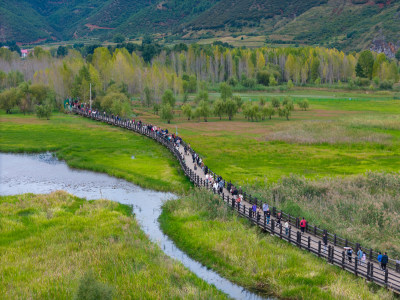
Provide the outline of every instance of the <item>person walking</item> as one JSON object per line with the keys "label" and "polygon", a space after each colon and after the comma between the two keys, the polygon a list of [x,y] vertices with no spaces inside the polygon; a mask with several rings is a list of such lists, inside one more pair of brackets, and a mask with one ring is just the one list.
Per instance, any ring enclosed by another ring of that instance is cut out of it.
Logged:
{"label": "person walking", "polygon": [[323,250],[324,254],[327,250],[328,240],[327,234],[325,233],[323,233],[323,237],[322,237],[324,248],[324,252]]}
{"label": "person walking", "polygon": [[366,262],[366,253],[363,253],[361,261],[362,261],[362,264],[365,264]]}
{"label": "person walking", "polygon": [[357,253],[357,255],[358,261],[360,266],[362,266],[362,262],[363,252],[361,248],[362,247],[360,247]]}
{"label": "person walking", "polygon": [[282,216],[280,211],[277,215],[277,223],[276,221],[277,225],[281,226],[281,222]]}
{"label": "person walking", "polygon": [[269,224],[270,220],[271,214],[269,209],[268,208],[265,217],[266,215],[266,223]]}
{"label": "person walking", "polygon": [[285,232],[286,235],[290,234],[289,233],[289,223],[287,220],[284,224]]}
{"label": "person walking", "polygon": [[345,247],[343,248],[347,251],[346,252],[348,259],[349,263],[352,263],[352,257],[353,251],[351,247]]}
{"label": "person walking", "polygon": [[[381,263],[382,259],[383,254],[382,256],[381,252],[379,252],[377,257],[377,261],[381,264]],[[382,264],[381,266],[381,270],[382,268]]]}
{"label": "person walking", "polygon": [[306,226],[306,219],[305,221],[304,216],[300,222],[300,226],[302,234],[305,232]]}
{"label": "person walking", "polygon": [[224,189],[225,184],[224,180],[220,180],[219,183],[219,193],[222,193],[223,191],[223,187]]}
{"label": "person walking", "polygon": [[383,271],[386,271],[386,266],[388,262],[388,256],[386,251],[383,256],[382,254],[381,265],[381,267]]}
{"label": "person walking", "polygon": [[257,210],[257,206],[258,205],[254,204],[252,206],[252,217],[255,217],[256,215]]}
{"label": "person walking", "polygon": [[267,203],[263,203],[262,207],[264,214],[265,216],[266,214],[266,213],[269,209],[269,207]]}

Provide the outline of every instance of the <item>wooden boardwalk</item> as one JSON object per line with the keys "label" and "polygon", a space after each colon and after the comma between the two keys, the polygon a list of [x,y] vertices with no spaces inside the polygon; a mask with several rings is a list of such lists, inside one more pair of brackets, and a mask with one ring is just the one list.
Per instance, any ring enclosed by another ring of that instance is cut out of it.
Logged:
{"label": "wooden boardwalk", "polygon": [[[277,224],[277,216],[278,212],[274,207],[270,207],[271,213],[271,218],[269,224],[263,213],[258,212],[254,214],[252,211],[252,204],[262,205],[260,201],[247,195],[238,206],[238,204],[227,189],[226,182],[222,193],[218,194],[227,205],[241,216],[246,218],[261,229],[302,249],[310,252],[326,260],[330,263],[338,266],[354,274],[400,294],[400,268],[399,263],[391,260],[386,271],[383,271],[376,259],[376,253],[372,249],[366,254],[367,258],[365,263],[358,261],[357,256],[357,252],[359,245],[340,238],[334,235],[328,233],[328,245],[326,251],[322,241],[322,235],[324,231],[315,226],[307,226],[306,232],[302,234],[299,227],[299,219],[282,212],[282,218],[281,225]],[[212,190],[212,187],[206,179],[206,175],[200,167],[195,168],[191,153],[185,156],[184,149],[185,143],[177,147],[163,136],[154,132],[146,126],[139,126],[129,121],[117,121],[109,117],[98,114],[94,115],[84,111],[75,109],[74,112],[92,119],[125,128],[147,136],[156,140],[165,146],[173,153],[180,163],[185,173],[196,186],[207,189]],[[353,246],[353,254],[350,261],[344,250],[344,246]],[[291,227],[287,235],[282,224],[288,220]],[[219,177],[208,169],[208,173],[214,178]]]}

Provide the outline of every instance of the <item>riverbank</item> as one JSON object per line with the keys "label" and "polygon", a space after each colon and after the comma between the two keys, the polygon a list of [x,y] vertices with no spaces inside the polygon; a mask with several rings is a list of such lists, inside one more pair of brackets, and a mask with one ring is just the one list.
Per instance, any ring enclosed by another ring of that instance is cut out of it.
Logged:
{"label": "riverbank", "polygon": [[56,114],[49,120],[39,120],[33,115],[7,115],[2,112],[0,116],[1,131],[0,144],[0,152],[18,152],[37,153],[49,151],[54,152],[58,158],[65,161],[71,167],[105,173],[115,177],[125,179],[142,187],[160,191],[167,191],[179,194],[190,187],[190,183],[185,177],[178,163],[169,151],[151,139],[119,128],[101,123],[97,123],[87,119],[72,115]]}
{"label": "riverbank", "polygon": [[40,299],[70,299],[77,295],[86,295],[88,285],[104,295],[111,295],[115,299],[209,298],[226,299],[225,295],[164,254],[159,247],[150,242],[137,223],[131,212],[131,207],[106,200],[90,201],[72,196],[64,192],[56,192],[46,195],[27,194],[14,196],[0,196],[0,213],[1,217],[0,238],[0,288],[3,299],[29,298]]}
{"label": "riverbank", "polygon": [[267,295],[272,294],[280,298],[301,299],[390,299],[394,297],[392,293],[369,283],[325,262],[310,254],[299,250],[295,247],[263,233],[243,219],[237,217],[217,198],[203,191],[196,191],[178,200],[168,201],[164,206],[163,212],[160,218],[161,227],[175,242],[182,249],[195,259],[218,272],[225,277],[251,290],[256,290]]}

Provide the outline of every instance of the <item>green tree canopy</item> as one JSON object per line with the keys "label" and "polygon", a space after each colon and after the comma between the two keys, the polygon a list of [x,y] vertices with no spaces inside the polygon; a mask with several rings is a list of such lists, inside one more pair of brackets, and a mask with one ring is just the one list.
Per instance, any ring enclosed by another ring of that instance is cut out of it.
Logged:
{"label": "green tree canopy", "polygon": [[182,112],[188,119],[189,120],[193,117],[193,113],[192,108],[190,105],[190,104],[187,103],[185,104],[181,107],[182,111]]}
{"label": "green tree canopy", "polygon": [[[362,70],[362,74],[357,74],[357,76],[372,79],[372,75],[374,62],[374,58],[370,50],[364,50],[360,55],[357,63],[359,66],[358,68]],[[357,72],[357,68],[356,66],[356,70]]]}
{"label": "green tree canopy", "polygon": [[223,100],[219,98],[214,104],[214,114],[219,117],[221,121],[222,117],[225,113],[225,104]]}
{"label": "green tree canopy", "polygon": [[211,113],[211,109],[210,108],[209,103],[203,100],[199,103],[199,104],[197,108],[196,109],[196,116],[199,117],[203,117],[205,122],[207,122],[207,118],[209,117]]}
{"label": "green tree canopy", "polygon": [[162,105],[160,115],[161,119],[166,120],[169,125],[170,121],[174,118],[173,111],[172,107],[168,102]]}
{"label": "green tree canopy", "polygon": [[233,116],[234,117],[238,110],[237,102],[232,99],[228,99],[225,104],[225,111],[228,116],[229,120],[232,120]]}
{"label": "green tree canopy", "polygon": [[167,89],[164,93],[162,97],[162,103],[163,105],[168,104],[173,108],[175,105],[176,100],[172,91],[173,90]]}
{"label": "green tree canopy", "polygon": [[229,98],[232,98],[232,90],[230,86],[226,83],[224,82],[220,84],[221,99],[224,101],[225,101]]}

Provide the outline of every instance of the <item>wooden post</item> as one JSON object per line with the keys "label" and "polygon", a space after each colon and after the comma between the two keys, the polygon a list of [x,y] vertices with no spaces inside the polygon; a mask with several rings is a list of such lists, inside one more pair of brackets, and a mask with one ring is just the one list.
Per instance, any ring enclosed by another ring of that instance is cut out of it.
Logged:
{"label": "wooden post", "polygon": [[367,264],[367,279],[369,282],[370,278],[370,268],[371,264],[369,261]]}
{"label": "wooden post", "polygon": [[396,272],[400,273],[400,263],[398,262],[396,262]]}
{"label": "wooden post", "polygon": [[318,257],[321,257],[321,241],[318,241]]}
{"label": "wooden post", "polygon": [[297,232],[297,243],[300,249],[301,249],[301,234],[298,230]]}
{"label": "wooden post", "polygon": [[348,240],[346,238],[345,243],[345,247],[348,247]]}
{"label": "wooden post", "polygon": [[342,269],[345,269],[345,253],[346,252],[342,251]]}
{"label": "wooden post", "polygon": [[289,244],[291,241],[291,227],[289,227],[288,238]]}
{"label": "wooden post", "polygon": [[312,237],[308,236],[308,251],[310,251],[311,238]]}
{"label": "wooden post", "polygon": [[275,218],[276,216],[276,207],[273,207],[272,210],[272,214]]}
{"label": "wooden post", "polygon": [[355,259],[355,267],[354,268],[356,277],[358,274],[357,270],[358,264],[358,257],[356,254]]}
{"label": "wooden post", "polygon": [[373,258],[373,253],[371,248],[369,254],[369,258],[372,262]]}
{"label": "wooden post", "polygon": [[337,240],[337,236],[338,235],[334,234],[334,244],[336,247]]}
{"label": "wooden post", "polygon": [[280,233],[280,237],[282,240],[282,229],[283,227],[281,223],[280,226],[280,230],[279,235]]}
{"label": "wooden post", "polygon": [[296,228],[299,228],[299,219],[300,218],[296,217]]}
{"label": "wooden post", "polygon": [[316,237],[317,233],[317,228],[314,224],[314,234]]}
{"label": "wooden post", "polygon": [[388,268],[386,268],[385,273],[385,283],[387,286],[388,282],[388,277],[389,273]]}
{"label": "wooden post", "polygon": [[373,270],[374,266],[372,262],[370,265],[370,276],[372,282],[373,280]]}
{"label": "wooden post", "polygon": [[271,233],[274,234],[275,228],[275,222],[272,218],[271,223]]}
{"label": "wooden post", "polygon": [[331,246],[329,244],[328,248],[327,259],[328,262],[330,262],[330,258]]}

